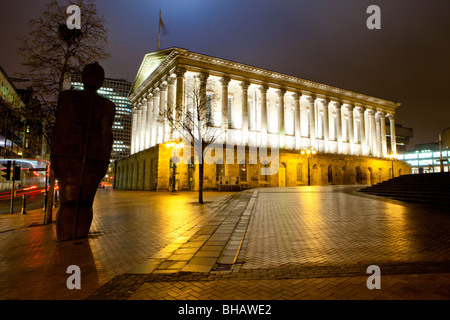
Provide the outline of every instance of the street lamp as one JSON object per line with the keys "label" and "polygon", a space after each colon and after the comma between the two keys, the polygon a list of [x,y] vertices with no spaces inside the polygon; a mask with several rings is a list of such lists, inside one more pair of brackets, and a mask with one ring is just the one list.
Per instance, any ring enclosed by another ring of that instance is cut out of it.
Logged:
{"label": "street lamp", "polygon": [[171,164],[172,166],[173,171],[172,172],[172,192],[176,192],[175,188],[176,186],[176,164],[174,160],[175,160],[175,151],[180,149],[184,148],[184,144],[182,142],[176,143],[178,142],[169,142],[164,145],[168,148],[172,148]]}
{"label": "street lamp", "polygon": [[388,159],[390,159],[392,163],[391,168],[392,173],[392,177],[393,179],[395,175],[394,172],[394,161],[397,157],[398,156],[394,153],[391,153],[387,155]]}
{"label": "street lamp", "polygon": [[317,152],[314,148],[310,147],[308,147],[301,150],[301,154],[304,155],[306,155],[308,160],[308,186],[312,185],[311,184],[310,167],[310,157],[316,154]]}

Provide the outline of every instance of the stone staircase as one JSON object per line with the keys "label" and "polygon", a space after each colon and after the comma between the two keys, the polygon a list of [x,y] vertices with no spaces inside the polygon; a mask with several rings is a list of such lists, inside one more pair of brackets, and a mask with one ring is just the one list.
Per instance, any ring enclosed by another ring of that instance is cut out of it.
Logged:
{"label": "stone staircase", "polygon": [[398,200],[420,204],[429,207],[445,210],[450,213],[450,173],[432,173],[426,174],[405,175],[374,185],[364,188],[358,191],[374,195],[382,196]]}

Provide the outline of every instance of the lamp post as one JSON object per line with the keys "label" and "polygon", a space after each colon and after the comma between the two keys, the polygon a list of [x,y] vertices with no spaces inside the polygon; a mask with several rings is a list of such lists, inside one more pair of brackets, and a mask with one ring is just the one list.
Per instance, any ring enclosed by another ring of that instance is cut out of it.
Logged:
{"label": "lamp post", "polygon": [[396,177],[395,176],[394,171],[394,161],[396,158],[396,154],[392,153],[391,153],[386,157],[391,160],[391,164],[392,178]]}
{"label": "lamp post", "polygon": [[173,171],[172,172],[172,192],[176,192],[175,187],[176,189],[176,161],[173,161],[176,159],[175,154],[175,150],[178,150],[184,148],[184,144],[182,142],[176,143],[178,142],[169,142],[164,145],[168,148],[172,148],[171,157],[170,159]]}
{"label": "lamp post", "polygon": [[311,156],[316,154],[317,152],[314,148],[310,147],[306,147],[308,148],[304,148],[301,152],[302,155],[304,155],[306,154],[308,162],[308,186],[312,185],[311,184],[310,166],[310,160]]}

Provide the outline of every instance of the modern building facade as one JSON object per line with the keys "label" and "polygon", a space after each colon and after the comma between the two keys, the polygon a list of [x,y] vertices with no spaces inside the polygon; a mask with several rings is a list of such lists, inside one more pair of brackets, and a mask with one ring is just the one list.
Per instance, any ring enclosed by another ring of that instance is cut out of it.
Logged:
{"label": "modern building facade", "polygon": [[20,111],[25,109],[25,104],[19,95],[14,85],[10,80],[5,71],[0,67],[0,145],[0,157],[7,158],[13,158],[22,157],[23,152],[24,134],[24,121]]}
{"label": "modern building facade", "polygon": [[[131,87],[131,83],[125,80],[105,78],[103,85],[97,92],[100,95],[108,99],[114,103],[116,107],[115,121],[112,128],[113,134],[113,146],[110,161],[112,162],[130,155],[131,147],[131,119],[132,107],[131,103],[128,99],[128,95]],[[80,74],[72,77],[71,84],[72,89],[79,90],[83,90],[84,85],[82,83]]]}
{"label": "modern building facade", "polygon": [[439,142],[428,143],[416,145],[414,149],[398,155],[397,159],[408,163],[411,167],[413,174],[444,172],[450,172],[450,128],[447,128],[441,131]]}
{"label": "modern building facade", "polygon": [[[197,164],[179,164],[174,171],[171,159],[174,151],[166,146],[168,142],[181,140],[184,134],[173,129],[172,124],[159,116],[169,110],[175,119],[183,120],[193,109],[192,88],[198,88],[202,99],[210,101],[206,111],[210,115],[208,125],[222,132],[217,142],[221,145],[245,150],[245,159],[230,158],[205,166],[205,188],[217,189],[222,181],[234,181],[241,187],[245,187],[370,183],[375,183],[390,178],[391,163],[386,159],[389,154],[396,154],[395,111],[400,104],[258,68],[177,48],[146,54],[131,89],[129,98],[133,105],[131,156],[118,161],[116,169],[116,189],[166,190],[174,186],[177,190],[196,189],[198,185]],[[261,168],[268,165],[258,160],[252,161],[252,149],[265,148],[278,152],[277,170],[271,175],[261,174]],[[409,165],[398,162],[403,173],[410,173]],[[389,124],[390,150],[387,141],[386,118]],[[314,155],[301,152],[306,149],[315,149]]]}

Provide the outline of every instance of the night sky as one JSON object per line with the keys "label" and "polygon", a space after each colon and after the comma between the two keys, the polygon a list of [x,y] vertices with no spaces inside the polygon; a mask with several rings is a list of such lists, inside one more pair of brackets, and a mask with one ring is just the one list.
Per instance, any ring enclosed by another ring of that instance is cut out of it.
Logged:
{"label": "night sky", "polygon": [[[414,144],[437,141],[440,130],[450,126],[450,0],[388,0],[384,1],[348,0],[108,0],[96,0],[99,12],[105,16],[110,34],[109,60],[101,63],[105,67],[107,77],[127,79],[132,82],[145,54],[157,50],[158,22],[160,8],[169,33],[161,38],[161,49],[175,46],[185,48],[191,51],[226,59],[275,71],[388,100],[403,103],[397,111],[397,123],[413,128],[415,136],[408,148],[413,148]],[[40,15],[47,0],[0,0],[0,64],[10,76],[23,70],[21,58],[16,54],[17,46],[16,37],[25,35],[28,31],[28,20]],[[365,25],[370,15],[366,13],[367,7],[374,4],[381,8],[381,30],[369,30]]]}

